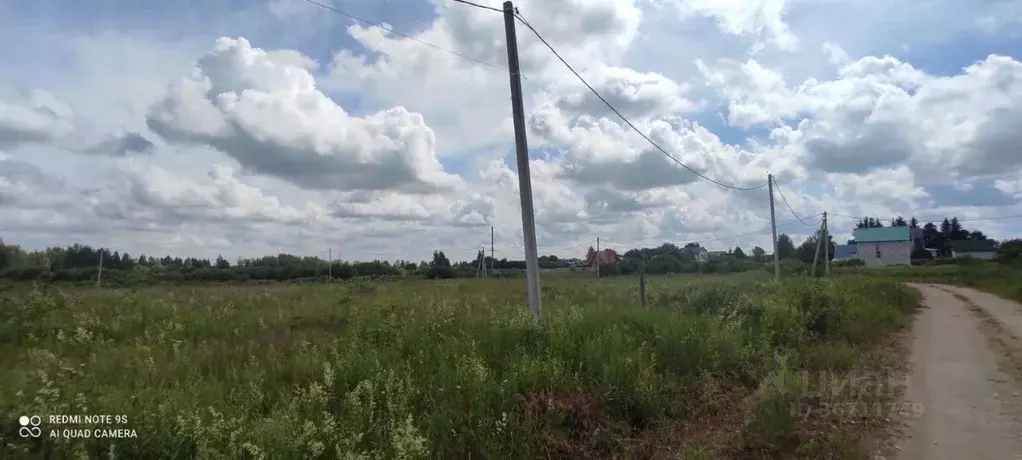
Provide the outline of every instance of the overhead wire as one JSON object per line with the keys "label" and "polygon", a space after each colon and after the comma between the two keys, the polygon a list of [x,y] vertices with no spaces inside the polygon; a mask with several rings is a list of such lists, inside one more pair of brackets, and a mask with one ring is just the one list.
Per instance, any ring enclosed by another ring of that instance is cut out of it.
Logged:
{"label": "overhead wire", "polygon": [[[1022,214],[1017,215],[1012,215],[988,217],[972,218],[960,218],[956,220],[959,222],[974,222],[981,221],[1002,220],[1018,218],[1022,218]],[[832,213],[827,214],[839,217],[849,218],[862,220],[867,218],[882,221],[894,221],[898,218],[884,218],[856,216]],[[937,219],[917,219],[918,222],[930,222],[941,221],[949,216],[943,216]],[[909,213],[910,216],[909,220],[912,218],[911,213]]]}
{"label": "overhead wire", "polygon": [[453,0],[454,2],[468,5],[483,9],[485,9],[503,13],[503,10],[498,8],[484,5],[465,0]]}
{"label": "overhead wire", "polygon": [[697,176],[705,180],[725,188],[742,191],[747,191],[759,189],[769,185],[766,183],[752,187],[742,187],[723,183],[713,179],[701,173],[695,169],[683,163],[665,150],[639,129],[609,102],[574,69],[556,50],[516,9],[515,16],[524,25],[544,44],[563,65],[605,105],[618,116],[621,120],[650,144],[668,158]]}
{"label": "overhead wire", "polygon": [[[362,23],[388,32],[395,35],[417,42],[424,45],[482,65],[487,67],[509,73],[509,69],[496,64],[489,63],[456,51],[431,43],[410,35],[402,33],[381,23],[376,22],[365,19],[343,11],[315,0],[303,0],[306,2],[319,7]],[[496,11],[502,11],[497,9],[464,1],[454,0],[459,2],[473,5],[481,8],[492,9]]]}
{"label": "overhead wire", "polygon": [[792,214],[800,222],[807,226],[811,226],[810,224],[806,224],[802,218],[795,212],[793,208],[788,201],[783,193],[779,184],[774,179],[774,185],[786,206]]}

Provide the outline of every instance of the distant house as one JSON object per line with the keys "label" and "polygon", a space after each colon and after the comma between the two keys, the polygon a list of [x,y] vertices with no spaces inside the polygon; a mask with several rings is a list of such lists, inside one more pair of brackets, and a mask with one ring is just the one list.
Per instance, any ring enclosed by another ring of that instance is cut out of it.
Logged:
{"label": "distant house", "polygon": [[708,251],[704,248],[700,246],[686,246],[682,250],[689,254],[698,262],[704,262],[708,260],[710,256]]}
{"label": "distant house", "polygon": [[858,228],[853,231],[856,249],[856,257],[864,262],[866,266],[911,265],[911,253],[915,243],[912,237],[912,233],[910,227],[879,227],[877,228]]}
{"label": "distant house", "polygon": [[952,258],[972,258],[988,260],[992,260],[996,255],[996,245],[993,241],[985,240],[964,240],[960,241],[951,241]]}
{"label": "distant house", "polygon": [[586,259],[586,266],[596,266],[598,260],[600,265],[605,265],[614,264],[619,263],[620,257],[613,249],[606,249],[599,251],[593,251],[587,254]]}
{"label": "distant house", "polygon": [[855,244],[847,244],[845,245],[836,245],[834,250],[834,254],[833,261],[845,261],[857,258],[857,248]]}

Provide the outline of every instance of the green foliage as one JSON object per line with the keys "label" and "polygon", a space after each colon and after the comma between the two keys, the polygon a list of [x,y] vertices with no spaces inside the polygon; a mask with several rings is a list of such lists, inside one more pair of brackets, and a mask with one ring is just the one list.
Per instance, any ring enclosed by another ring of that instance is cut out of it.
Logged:
{"label": "green foliage", "polygon": [[1005,241],[998,246],[996,256],[996,261],[1007,264],[1015,264],[1022,263],[1022,239],[1015,239]]}
{"label": "green foliage", "polygon": [[[651,309],[638,309],[633,278],[602,280],[551,277],[543,284],[547,325],[536,324],[521,305],[526,293],[520,280],[461,280],[447,283],[355,281],[339,284],[61,291],[38,289],[5,293],[0,305],[0,430],[11,433],[20,414],[124,413],[138,439],[41,440],[5,446],[4,459],[107,456],[112,449],[119,458],[584,458],[641,457],[630,440],[663,432],[717,410],[741,411],[716,395],[726,387],[750,393],[778,373],[817,367],[841,360],[818,358],[825,349],[867,347],[902,322],[916,301],[899,283],[856,277],[841,279],[792,279],[779,284],[705,278],[659,277],[651,279]],[[757,397],[752,421],[742,429],[743,449],[776,454],[784,450],[801,422],[780,415],[797,394],[782,400]],[[669,438],[657,438],[657,446],[679,440]]]}

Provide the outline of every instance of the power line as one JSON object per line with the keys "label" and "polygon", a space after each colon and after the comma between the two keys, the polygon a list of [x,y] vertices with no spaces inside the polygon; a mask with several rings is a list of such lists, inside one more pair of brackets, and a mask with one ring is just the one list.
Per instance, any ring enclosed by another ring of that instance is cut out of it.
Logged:
{"label": "power line", "polygon": [[568,63],[520,13],[516,12],[515,16],[519,20],[544,44],[565,67],[570,71],[599,99],[625,123],[649,143],[667,157],[679,165],[705,180],[725,188],[743,191],[755,190],[767,186],[767,183],[762,184],[754,187],[741,187],[725,184],[706,176],[694,169],[686,165],[667,152],[640,130],[611,104],[592,86]]}
{"label": "power line", "polygon": [[452,0],[456,2],[472,6],[479,8],[495,11],[503,14],[503,10],[498,8],[483,5],[472,2],[465,0]]}
{"label": "power line", "polygon": [[[364,19],[322,3],[312,0],[303,0],[319,7],[347,17],[362,23],[388,32],[436,49],[482,65],[491,68],[499,70],[503,72],[510,72],[507,68],[480,60],[459,52],[430,43],[410,35],[399,32],[383,24]],[[492,8],[474,4],[466,1],[458,0],[454,0],[463,3],[469,4],[483,8],[492,9]]]}
{"label": "power line", "polygon": [[[974,222],[981,221],[1002,220],[1018,218],[1022,218],[1022,214],[1018,215],[1013,215],[978,218],[972,218],[958,219],[958,222]],[[856,219],[861,220],[869,218],[881,221],[889,221],[893,222],[897,218],[886,218],[866,217],[829,213],[833,216]],[[944,216],[937,219],[916,219],[920,222],[935,222],[949,217]]]}
{"label": "power line", "polygon": [[774,179],[774,183],[779,194],[789,210],[797,219],[805,225],[810,227],[813,225],[806,224],[801,217],[800,218],[793,208],[789,203],[782,191],[780,186]]}

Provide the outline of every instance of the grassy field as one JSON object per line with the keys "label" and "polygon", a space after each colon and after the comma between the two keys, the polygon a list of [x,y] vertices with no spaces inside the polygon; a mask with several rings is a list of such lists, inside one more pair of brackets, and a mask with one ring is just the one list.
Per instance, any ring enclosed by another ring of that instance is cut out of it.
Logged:
{"label": "grassy field", "polygon": [[844,274],[863,275],[893,280],[948,284],[972,287],[997,294],[1003,297],[1022,302],[1022,264],[1007,264],[978,260],[968,260],[960,263],[928,266],[900,266],[876,268],[860,267],[847,267],[835,269],[835,273],[839,275]]}
{"label": "grassy field", "polygon": [[[801,371],[873,372],[892,331],[906,324],[919,299],[895,281],[850,276],[827,279],[796,279],[777,284],[747,278],[652,277],[647,308],[639,308],[636,279],[545,278],[543,290],[547,324],[537,326],[523,307],[524,281],[512,279],[262,286],[6,292],[0,295],[0,458],[191,458],[214,459],[339,458],[349,459],[626,458],[867,458],[860,441],[865,432],[883,422],[862,414],[831,413],[808,416],[798,408],[820,407],[829,398],[789,377]],[[56,414],[124,414],[137,439],[49,439],[47,417]],[[32,441],[17,437],[20,415],[41,415],[45,435]],[[876,402],[877,395],[850,395]]]}

